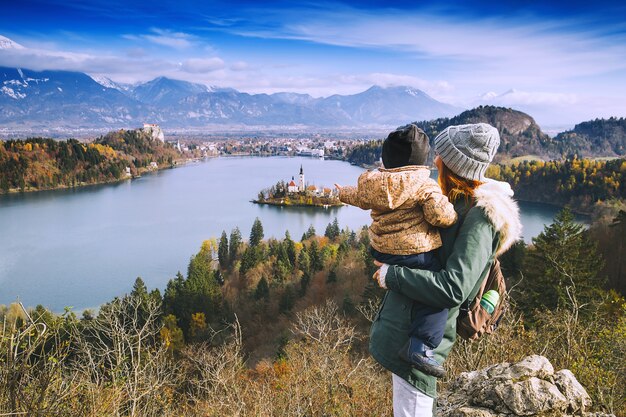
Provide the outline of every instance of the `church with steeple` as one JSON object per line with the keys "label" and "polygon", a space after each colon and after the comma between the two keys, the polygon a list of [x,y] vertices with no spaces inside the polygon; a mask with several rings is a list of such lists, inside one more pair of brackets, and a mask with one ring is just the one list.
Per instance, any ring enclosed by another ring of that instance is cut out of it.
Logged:
{"label": "church with steeple", "polygon": [[305,179],[302,164],[301,166],[299,175],[299,179],[298,190],[301,192],[305,191]]}
{"label": "church with steeple", "polygon": [[290,193],[304,192],[306,189],[305,178],[302,165],[301,164],[299,175],[299,180],[297,185],[293,176],[287,187],[287,192]]}

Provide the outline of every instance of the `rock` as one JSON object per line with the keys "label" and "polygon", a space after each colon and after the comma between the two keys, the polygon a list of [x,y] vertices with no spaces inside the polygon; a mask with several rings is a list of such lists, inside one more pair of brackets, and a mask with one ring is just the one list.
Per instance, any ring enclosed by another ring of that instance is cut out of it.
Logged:
{"label": "rock", "polygon": [[515,364],[506,363],[496,364],[480,370],[463,373],[448,385],[448,389],[438,396],[437,415],[441,417],[502,417],[525,416],[560,416],[609,417],[609,415],[585,413],[585,410],[591,406],[591,398],[569,370],[562,370],[555,373],[552,365],[544,356],[532,355]]}
{"label": "rock", "polygon": [[537,355],[533,355],[525,358],[521,361],[510,366],[503,374],[508,378],[516,380],[531,377],[536,377],[541,379],[545,379],[554,374],[554,368],[547,358]]}
{"label": "rock", "polygon": [[573,374],[570,370],[565,369],[557,372],[554,376],[554,382],[555,384],[567,399],[569,403],[569,411],[574,412],[583,411],[591,406],[592,402],[590,397],[582,385],[578,382]]}
{"label": "rock", "polygon": [[454,411],[449,417],[495,417],[501,415],[488,409],[483,408],[467,407],[461,407]]}
{"label": "rock", "polygon": [[569,404],[564,395],[560,392],[556,386],[547,381],[542,380],[532,376],[530,379],[514,383],[510,381],[499,385],[495,387],[494,391],[500,401],[496,404],[499,411],[507,412],[509,409],[514,415],[523,416],[533,415],[550,411],[565,411]]}

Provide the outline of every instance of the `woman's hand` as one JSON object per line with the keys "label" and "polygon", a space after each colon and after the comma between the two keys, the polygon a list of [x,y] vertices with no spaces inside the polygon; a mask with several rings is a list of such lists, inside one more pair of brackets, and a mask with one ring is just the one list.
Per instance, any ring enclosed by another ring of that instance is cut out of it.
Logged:
{"label": "woman's hand", "polygon": [[380,262],[376,260],[374,260],[374,265],[378,267],[379,267],[375,272],[373,275],[373,278],[381,288],[386,289],[387,289],[385,281],[385,276],[387,271],[388,265]]}

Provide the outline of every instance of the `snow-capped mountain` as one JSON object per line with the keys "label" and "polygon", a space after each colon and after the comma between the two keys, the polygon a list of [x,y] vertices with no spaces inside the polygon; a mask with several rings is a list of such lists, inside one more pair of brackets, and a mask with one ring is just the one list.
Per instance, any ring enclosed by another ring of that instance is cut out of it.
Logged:
{"label": "snow-capped mountain", "polygon": [[122,92],[126,92],[132,90],[133,86],[132,84],[118,83],[114,81],[107,77],[98,75],[93,75],[89,74],[90,77],[99,84],[107,88],[110,88],[118,90]]}
{"label": "snow-capped mountain", "polygon": [[372,122],[383,125],[399,125],[415,120],[426,120],[454,115],[463,110],[454,106],[437,101],[422,91],[411,87],[401,86],[384,88],[379,86],[374,86],[364,92],[349,96],[334,95],[316,102],[316,107],[335,111],[357,124],[371,124]]}
{"label": "snow-capped mountain", "polygon": [[118,90],[102,86],[84,73],[61,71],[34,71],[25,69],[5,68],[0,67],[0,123],[6,126],[28,126],[73,127],[79,128],[108,126],[154,116],[148,107],[127,96]]}
{"label": "snow-capped mountain", "polygon": [[0,50],[16,49],[17,50],[25,49],[23,46],[6,37],[0,35]]}
{"label": "snow-capped mountain", "polygon": [[373,87],[361,93],[352,95],[335,95],[325,98],[315,98],[308,95],[287,92],[272,94],[247,94],[231,88],[210,87],[200,84],[160,77],[148,82],[134,85],[117,83],[105,77],[65,71],[38,71],[0,67],[0,124],[9,127],[27,127],[38,126],[72,128],[126,127],[147,122],[157,123],[167,128],[199,127],[216,124],[227,125],[231,124],[257,126],[289,126],[336,127],[395,126],[413,121],[453,115],[460,109],[435,100],[420,90],[408,87]]}
{"label": "snow-capped mountain", "polygon": [[130,90],[131,96],[141,102],[164,106],[169,106],[176,105],[180,100],[190,96],[211,91],[208,87],[202,84],[192,83],[184,81],[171,79],[164,77],[159,77],[151,81],[141,84],[135,86]]}

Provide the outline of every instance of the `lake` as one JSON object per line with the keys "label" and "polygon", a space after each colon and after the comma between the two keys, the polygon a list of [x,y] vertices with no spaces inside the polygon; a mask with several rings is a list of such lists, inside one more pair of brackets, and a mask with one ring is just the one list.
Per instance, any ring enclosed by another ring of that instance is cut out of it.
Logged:
{"label": "lake", "polygon": [[[333,209],[291,208],[257,205],[251,203],[261,189],[269,187],[281,179],[287,181],[294,175],[297,183],[300,166],[304,169],[306,181],[319,186],[332,187],[335,182],[343,185],[354,184],[363,169],[344,162],[297,157],[220,157],[110,185],[93,186],[72,190],[62,190],[0,196],[0,304],[9,304],[18,298],[27,306],[41,304],[57,312],[70,305],[78,310],[95,307],[129,291],[136,277],[142,277],[150,289],[157,287],[163,290],[168,280],[181,270],[185,275],[189,258],[199,250],[202,241],[239,227],[244,238],[248,236],[254,219],[258,217],[263,224],[265,236],[281,238],[288,229],[294,240],[299,240],[311,223],[319,234],[323,234],[327,225],[336,217],[341,227],[348,227],[355,230],[370,223],[369,212],[348,206]],[[524,227],[524,238],[528,241],[550,223],[559,208],[550,205],[520,202]]]}

